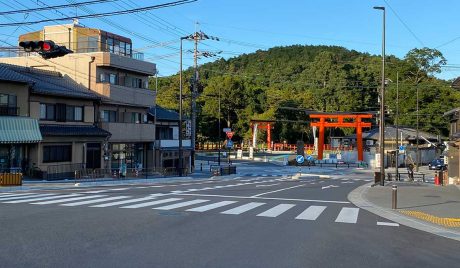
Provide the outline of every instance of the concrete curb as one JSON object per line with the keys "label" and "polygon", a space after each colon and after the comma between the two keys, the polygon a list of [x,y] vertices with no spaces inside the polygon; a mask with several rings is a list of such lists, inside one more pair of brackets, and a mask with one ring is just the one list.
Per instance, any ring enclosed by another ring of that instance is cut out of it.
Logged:
{"label": "concrete curb", "polygon": [[348,200],[358,207],[368,211],[379,216],[398,223],[412,228],[430,233],[447,238],[455,240],[460,241],[460,232],[441,227],[433,224],[410,217],[401,214],[395,211],[385,208],[379,206],[367,200],[364,196],[368,189],[374,183],[368,183],[355,189],[347,196]]}

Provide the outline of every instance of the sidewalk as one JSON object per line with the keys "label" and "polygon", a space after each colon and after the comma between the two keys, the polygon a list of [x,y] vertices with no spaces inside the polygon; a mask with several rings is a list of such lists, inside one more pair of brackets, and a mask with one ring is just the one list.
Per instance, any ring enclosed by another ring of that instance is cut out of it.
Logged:
{"label": "sidewalk", "polygon": [[[372,183],[361,186],[357,188],[349,194],[348,199],[357,206],[380,216],[410,227],[453,239],[460,241],[460,188],[454,185],[446,186],[435,186],[431,184],[423,183],[397,182],[387,182],[385,186],[377,186],[371,187]],[[392,186],[397,184],[397,210],[392,210]]]}

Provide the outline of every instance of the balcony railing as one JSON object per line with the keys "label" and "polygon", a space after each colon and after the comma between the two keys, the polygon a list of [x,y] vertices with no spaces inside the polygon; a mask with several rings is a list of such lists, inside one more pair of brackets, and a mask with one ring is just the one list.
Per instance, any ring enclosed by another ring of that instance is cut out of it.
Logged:
{"label": "balcony railing", "polygon": [[19,114],[19,107],[4,107],[0,106],[0,116],[18,116]]}

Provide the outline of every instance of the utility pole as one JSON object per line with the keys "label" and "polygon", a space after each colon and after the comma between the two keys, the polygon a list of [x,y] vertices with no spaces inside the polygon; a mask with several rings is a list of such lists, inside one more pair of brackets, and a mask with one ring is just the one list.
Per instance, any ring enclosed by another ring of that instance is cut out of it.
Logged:
{"label": "utility pole", "polygon": [[399,136],[399,127],[398,123],[399,117],[399,72],[397,72],[396,89],[396,118],[395,122],[396,128],[396,133],[395,137],[396,143],[396,162],[395,160],[396,168],[396,180],[399,180],[399,146],[398,142]]}
{"label": "utility pole", "polygon": [[386,14],[385,7],[378,6],[380,7],[374,7],[374,9],[381,10],[383,11],[383,20],[382,43],[382,76],[381,80],[380,101],[380,115],[379,136],[380,148],[379,152],[380,156],[380,182],[381,186],[384,186],[385,172],[384,154],[385,150],[384,148],[385,146],[385,100],[384,96],[385,94],[385,29],[385,20]]}
{"label": "utility pole", "polygon": [[420,157],[419,153],[419,93],[418,84],[416,84],[416,172],[420,171],[419,170]]}
{"label": "utility pole", "polygon": [[215,56],[215,53],[206,52],[200,53],[198,51],[198,42],[204,40],[210,39],[220,41],[218,37],[209,36],[202,32],[196,29],[194,34],[190,36],[194,41],[194,72],[193,79],[192,84],[193,82],[191,93],[191,145],[192,149],[191,154],[192,169],[194,169],[195,152],[196,144],[196,99],[198,92],[198,84],[199,80],[198,71],[198,66],[197,62],[199,54],[200,54],[206,57],[210,57]]}

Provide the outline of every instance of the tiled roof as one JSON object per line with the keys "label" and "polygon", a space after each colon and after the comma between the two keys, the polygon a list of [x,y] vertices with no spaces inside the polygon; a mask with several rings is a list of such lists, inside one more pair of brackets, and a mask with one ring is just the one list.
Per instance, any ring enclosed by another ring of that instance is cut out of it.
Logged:
{"label": "tiled roof", "polygon": [[96,126],[90,125],[50,125],[46,124],[44,125],[40,125],[40,131],[43,136],[83,136],[100,137],[104,137],[111,136],[111,133],[107,131]]}
{"label": "tiled roof", "polygon": [[2,64],[0,64],[0,80],[9,81],[19,82],[24,83],[28,83],[28,81],[27,77],[25,77],[9,68]]}
{"label": "tiled roof", "polygon": [[[405,127],[399,127],[398,135],[398,139],[400,139],[401,133],[404,140],[416,140],[416,129]],[[363,139],[368,139],[379,140],[379,128],[374,128],[373,130],[367,131],[362,134]],[[394,140],[396,137],[396,126],[385,126],[385,139],[390,139]],[[419,134],[420,140],[422,136],[423,137],[431,141],[436,141],[438,140],[437,136],[427,132],[419,130]],[[356,134],[355,134],[344,137],[345,138],[349,138],[353,139],[356,138]]]}
{"label": "tiled roof", "polygon": [[[179,113],[175,112],[176,111],[169,110],[159,106],[157,106],[149,109],[149,114],[153,116],[155,116],[155,110],[156,108],[156,112],[157,120],[174,121],[179,121]],[[183,120],[187,118],[184,115],[182,118]]]}
{"label": "tiled roof", "polygon": [[9,79],[5,79],[3,80],[22,81],[29,82],[32,86],[32,92],[40,94],[45,94],[78,98],[93,99],[101,99],[98,95],[92,92],[85,87],[77,83],[69,77],[60,75],[61,73],[33,68],[7,64],[0,64],[0,73],[3,73],[4,77]]}

